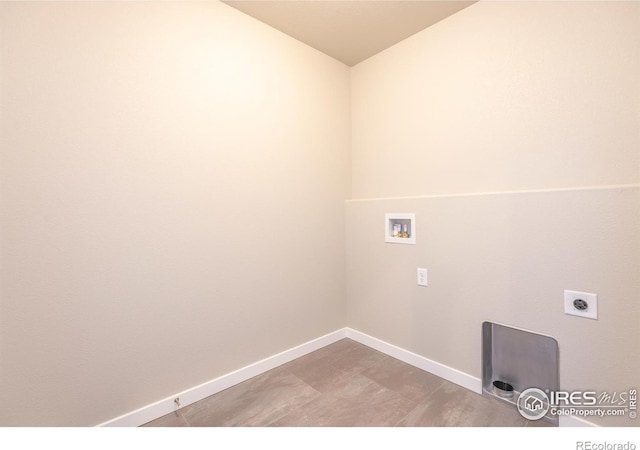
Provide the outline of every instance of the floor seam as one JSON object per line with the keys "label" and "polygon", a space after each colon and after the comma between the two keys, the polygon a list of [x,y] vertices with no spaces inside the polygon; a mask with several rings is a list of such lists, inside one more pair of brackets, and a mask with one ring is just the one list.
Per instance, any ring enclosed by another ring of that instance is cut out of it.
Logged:
{"label": "floor seam", "polygon": [[184,421],[186,423],[187,427],[191,427],[191,426],[185,415],[183,414],[181,410],[178,410],[178,412],[180,416]]}
{"label": "floor seam", "polygon": [[324,394],[312,386],[303,379],[288,369],[287,368],[283,368],[285,371],[297,379],[301,382],[315,391],[321,395],[323,395]]}
{"label": "floor seam", "polygon": [[312,402],[321,398],[326,395],[316,389],[304,380],[288,369],[280,366],[289,374],[298,380],[304,385],[317,393],[319,397],[309,399],[308,401],[293,408],[287,411],[283,414],[272,420],[264,426],[269,427],[274,427],[274,423],[295,412],[300,410],[308,405]]}
{"label": "floor seam", "polygon": [[[250,379],[224,390],[239,389],[234,395],[221,397],[220,404],[203,403],[193,411],[190,407],[206,400],[202,399],[175,411],[171,417],[165,417],[160,426],[205,427],[217,426],[228,427],[226,418],[235,416],[235,426],[278,427],[340,426],[413,427],[455,426],[451,424],[478,424],[469,426],[504,426],[531,426],[531,422],[521,420],[514,425],[510,415],[495,412],[493,402],[486,402],[460,394],[464,387],[422,369],[395,364],[403,361],[353,341],[356,346],[341,346],[327,358],[311,358],[292,365],[286,363],[267,371],[272,382],[245,385]],[[468,418],[457,417],[468,409],[468,401],[474,405]],[[449,409],[455,413],[451,421],[447,417]],[[387,411],[377,410],[385,406],[392,409]],[[270,387],[277,390],[272,392],[264,391]],[[207,397],[218,397],[223,391]],[[190,424],[189,414],[196,425]],[[370,425],[354,425],[366,422]],[[362,351],[362,346],[371,352]],[[236,397],[243,400],[237,403]]]}
{"label": "floor seam", "polygon": [[398,427],[401,422],[406,418],[415,410],[426,401],[433,396],[433,394],[442,388],[448,381],[443,379],[442,379],[437,387],[430,392],[429,393],[426,397],[416,404],[417,405],[413,408],[394,425],[394,427]]}

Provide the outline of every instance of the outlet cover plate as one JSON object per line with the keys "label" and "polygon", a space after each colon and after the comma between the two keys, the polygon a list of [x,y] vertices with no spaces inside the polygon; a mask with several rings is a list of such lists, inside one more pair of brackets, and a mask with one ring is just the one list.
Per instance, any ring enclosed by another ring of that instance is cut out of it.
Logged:
{"label": "outlet cover plate", "polygon": [[421,286],[428,286],[427,268],[417,268],[417,284]]}
{"label": "outlet cover plate", "polygon": [[[597,294],[568,290],[564,290],[564,310],[565,314],[597,320],[598,316],[598,311]],[[580,299],[587,303],[587,308],[583,310],[577,309],[574,305],[574,301]]]}

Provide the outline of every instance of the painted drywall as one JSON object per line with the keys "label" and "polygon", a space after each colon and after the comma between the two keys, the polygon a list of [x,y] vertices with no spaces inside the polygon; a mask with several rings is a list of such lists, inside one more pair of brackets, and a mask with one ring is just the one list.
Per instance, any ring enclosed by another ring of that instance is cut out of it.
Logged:
{"label": "painted drywall", "polygon": [[[350,327],[477,377],[481,377],[481,325],[485,320],[553,336],[558,340],[560,353],[560,381],[562,389],[621,391],[637,386],[640,367],[638,352],[640,321],[640,219],[640,188],[515,194],[350,202],[347,206],[348,323]],[[385,212],[415,211],[418,234],[416,245],[385,244],[383,222]],[[598,321],[563,314],[563,289],[598,293]],[[421,287],[416,284],[416,267],[428,268],[429,287]],[[633,425],[633,421],[625,418],[611,423]]]}
{"label": "painted drywall", "polygon": [[357,65],[352,68],[353,198],[372,198],[637,183],[640,175],[639,136],[640,62],[640,4],[632,2],[479,2]]}
{"label": "painted drywall", "polygon": [[346,66],[225,5],[214,2],[4,2],[0,4],[0,224],[0,388],[2,426],[95,425],[345,326],[344,199],[349,197],[349,72]]}
{"label": "painted drywall", "polygon": [[[636,3],[583,2],[479,2],[352,68],[352,201],[347,201],[347,298],[348,326],[480,378],[481,374],[481,323],[488,320],[551,335],[559,340],[561,388],[571,390],[623,391],[638,386],[640,333],[640,191],[640,26],[640,6]],[[415,246],[384,243],[384,213],[416,213],[417,242]],[[598,321],[563,315],[563,289],[593,292],[599,294]],[[429,269],[429,287],[416,285],[416,267]],[[588,419],[600,424],[635,425],[627,417],[618,419]],[[492,191],[508,191],[502,194],[485,194]]]}

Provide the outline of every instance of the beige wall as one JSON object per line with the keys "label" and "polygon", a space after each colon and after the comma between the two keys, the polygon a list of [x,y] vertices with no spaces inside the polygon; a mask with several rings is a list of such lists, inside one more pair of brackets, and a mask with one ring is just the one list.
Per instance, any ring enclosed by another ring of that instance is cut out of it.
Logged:
{"label": "beige wall", "polygon": [[352,68],[353,198],[368,198],[602,185],[638,182],[640,171],[639,99],[640,47],[640,5],[635,2],[479,2]]}
{"label": "beige wall", "polygon": [[[549,334],[559,340],[561,388],[622,391],[638,385],[640,332],[640,171],[640,5],[636,3],[564,2],[480,2],[352,68],[352,201],[347,202],[347,306],[349,326],[480,378],[481,374],[481,322],[489,320]],[[417,246],[384,244],[384,214],[388,212],[416,212]],[[599,293],[599,321],[563,315],[563,289],[581,290]],[[416,266],[429,269],[429,287],[416,286]],[[600,423],[633,424],[627,420],[593,420]],[[512,191],[495,195],[481,194],[493,191]],[[629,185],[625,188],[604,188],[613,185]],[[522,190],[550,190],[527,193]]]}
{"label": "beige wall", "polygon": [[0,425],[94,425],[345,326],[344,201],[349,195],[349,68],[223,4],[123,2],[105,3],[12,3],[0,3],[1,268],[0,343]]}
{"label": "beige wall", "polygon": [[[347,222],[348,326],[476,377],[481,378],[481,324],[487,320],[553,336],[558,340],[560,353],[560,381],[562,389],[622,391],[637,386],[640,369],[637,350],[640,340],[640,188],[606,190],[487,195],[396,200],[354,201],[347,204]],[[385,212],[415,212],[418,232],[416,245],[383,244]],[[597,292],[599,319],[595,321],[563,314],[563,289]],[[416,267],[428,268],[429,287],[419,287],[416,283]],[[622,425],[633,425],[627,418],[616,423]]]}

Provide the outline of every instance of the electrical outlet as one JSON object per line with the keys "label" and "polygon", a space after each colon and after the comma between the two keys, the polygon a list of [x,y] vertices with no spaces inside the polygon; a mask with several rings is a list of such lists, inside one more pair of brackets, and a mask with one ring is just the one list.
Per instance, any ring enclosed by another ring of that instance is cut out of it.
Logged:
{"label": "electrical outlet", "polygon": [[418,268],[417,271],[417,284],[421,286],[428,286],[427,269],[423,268]]}
{"label": "electrical outlet", "polygon": [[565,314],[572,315],[597,320],[598,316],[598,309],[597,294],[566,290],[564,292],[564,310]]}

